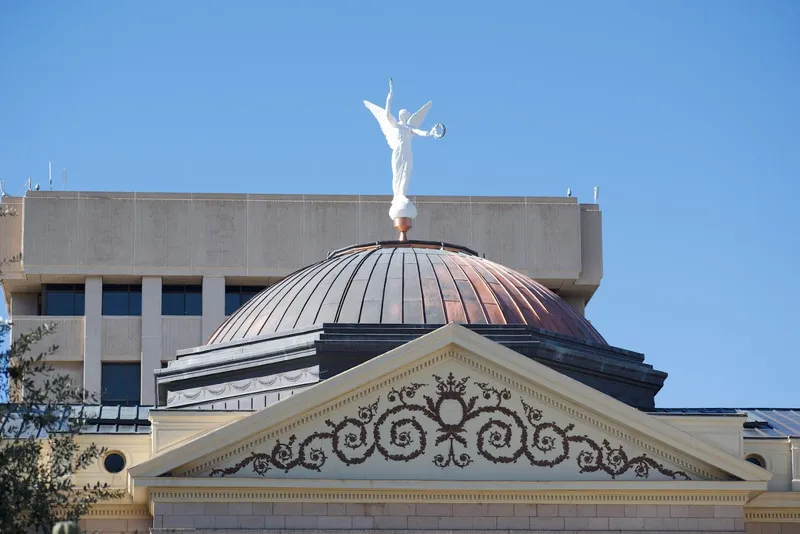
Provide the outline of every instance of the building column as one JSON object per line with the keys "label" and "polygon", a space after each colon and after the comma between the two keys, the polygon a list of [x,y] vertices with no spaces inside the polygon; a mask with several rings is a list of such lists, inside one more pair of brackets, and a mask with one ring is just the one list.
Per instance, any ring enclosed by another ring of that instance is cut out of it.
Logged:
{"label": "building column", "polygon": [[585,316],[585,300],[583,296],[574,296],[568,295],[563,297],[567,304],[571,307],[578,313],[582,316]]}
{"label": "building column", "polygon": [[203,343],[207,340],[216,329],[225,319],[225,278],[222,276],[204,276],[202,283],[202,333]]}
{"label": "building column", "polygon": [[791,455],[791,470],[792,474],[791,491],[795,492],[800,491],[800,440],[796,439],[790,439]]}
{"label": "building column", "polygon": [[161,368],[162,352],[162,277],[146,276],[142,280],[142,326],[141,330],[142,338],[140,401],[142,405],[156,405],[156,394],[154,370]]}
{"label": "building column", "polygon": [[97,395],[97,402],[100,403],[102,367],[102,290],[103,286],[102,277],[96,276],[90,276],[85,279],[84,351],[83,372],[84,388],[89,395]]}

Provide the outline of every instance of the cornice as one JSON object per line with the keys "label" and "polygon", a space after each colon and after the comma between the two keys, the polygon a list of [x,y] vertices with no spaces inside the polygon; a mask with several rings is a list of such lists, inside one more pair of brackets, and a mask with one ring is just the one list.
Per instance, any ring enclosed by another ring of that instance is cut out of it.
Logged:
{"label": "cornice", "polygon": [[89,509],[88,513],[83,516],[86,519],[149,519],[151,516],[149,506],[138,504],[98,504],[93,506]]}
{"label": "cornice", "polygon": [[773,508],[748,508],[745,508],[745,522],[750,523],[800,523],[800,508],[773,509]]}
{"label": "cornice", "polygon": [[764,492],[752,500],[745,508],[745,522],[792,523],[800,523],[800,492]]}
{"label": "cornice", "polygon": [[255,479],[203,479],[159,477],[142,481],[150,488],[150,502],[328,502],[355,503],[418,502],[459,503],[539,503],[562,504],[612,504],[745,505],[758,483],[738,482],[694,482],[690,481],[632,482],[613,481],[603,482],[470,482],[468,486],[461,482],[419,481],[303,480],[270,480],[272,488],[264,488],[264,481]]}
{"label": "cornice", "polygon": [[220,384],[208,385],[180,390],[174,390],[167,393],[167,407],[171,408],[212,401],[239,395],[263,393],[300,385],[309,385],[319,381],[319,371],[318,366],[317,366],[268,375],[226,382]]}

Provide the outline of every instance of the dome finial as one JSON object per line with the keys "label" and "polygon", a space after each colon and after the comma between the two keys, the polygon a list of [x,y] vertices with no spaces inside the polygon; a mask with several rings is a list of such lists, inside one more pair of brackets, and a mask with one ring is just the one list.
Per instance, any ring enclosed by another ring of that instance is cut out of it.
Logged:
{"label": "dome finial", "polygon": [[413,219],[409,217],[395,217],[393,220],[393,226],[400,234],[398,240],[401,241],[408,241],[407,233],[411,228]]}

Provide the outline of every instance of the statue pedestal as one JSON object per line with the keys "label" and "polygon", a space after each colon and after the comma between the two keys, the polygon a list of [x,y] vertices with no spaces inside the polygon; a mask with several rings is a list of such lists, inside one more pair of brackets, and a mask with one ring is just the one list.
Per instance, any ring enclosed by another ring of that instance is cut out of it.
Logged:
{"label": "statue pedestal", "polygon": [[399,241],[407,241],[407,232],[412,226],[412,219],[408,217],[398,217],[393,219],[393,226],[399,233],[400,231]]}
{"label": "statue pedestal", "polygon": [[414,219],[417,215],[417,210],[414,204],[408,198],[403,196],[404,197],[395,197],[392,202],[389,212],[390,219],[405,218]]}

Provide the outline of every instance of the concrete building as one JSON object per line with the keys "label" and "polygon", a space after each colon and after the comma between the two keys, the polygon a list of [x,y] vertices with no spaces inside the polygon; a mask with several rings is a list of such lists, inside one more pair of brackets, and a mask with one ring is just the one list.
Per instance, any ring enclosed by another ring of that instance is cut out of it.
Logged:
{"label": "concrete building", "polygon": [[388,197],[37,193],[8,201],[21,216],[0,221],[0,257],[23,253],[23,263],[3,273],[3,287],[16,331],[48,321],[57,323],[55,365],[101,395],[104,406],[84,406],[90,425],[82,438],[108,447],[110,452],[78,477],[80,482],[102,480],[128,491],[123,502],[97,504],[83,522],[88,532],[213,532],[374,531],[699,532],[800,533],[800,411],[787,409],[712,408],[658,408],[654,399],[668,375],[646,363],[644,355],[609,345],[583,313],[603,276],[600,208],[568,198],[416,197],[419,214],[408,241],[398,242],[387,218]]}
{"label": "concrete building", "polygon": [[[360,243],[393,239],[396,233],[387,222],[386,207],[389,196],[159,194],[30,191],[25,198],[9,198],[4,202],[15,209],[19,216],[0,220],[0,258],[23,255],[23,262],[6,267],[1,280],[14,330],[23,332],[46,321],[58,326],[51,342],[60,346],[53,358],[60,371],[71,373],[87,390],[104,394],[112,404],[154,404],[153,370],[175,357],[176,350],[201,345],[221,322],[246,299],[303,266],[324,259],[331,250]],[[536,279],[564,297],[580,314],[598,287],[602,276],[601,216],[596,205],[579,205],[575,198],[491,197],[416,197],[421,212],[412,233],[413,237],[462,244]],[[137,369],[139,387],[122,392],[109,390],[110,382],[129,385]]]}

